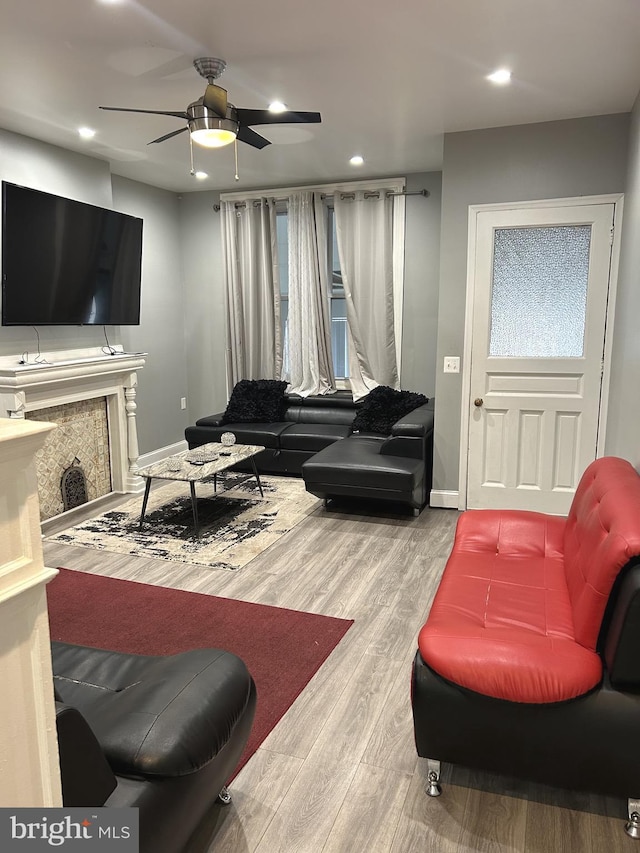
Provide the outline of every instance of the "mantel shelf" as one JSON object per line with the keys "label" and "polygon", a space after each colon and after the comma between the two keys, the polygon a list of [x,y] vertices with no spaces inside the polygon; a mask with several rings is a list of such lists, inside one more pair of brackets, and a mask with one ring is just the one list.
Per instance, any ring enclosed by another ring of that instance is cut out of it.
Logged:
{"label": "mantel shelf", "polygon": [[28,412],[51,408],[74,402],[102,397],[106,399],[112,471],[112,486],[114,491],[137,492],[143,488],[143,482],[137,474],[138,447],[136,421],[136,405],[137,371],[144,366],[146,353],[126,353],[118,346],[115,355],[105,354],[100,347],[82,350],[70,350],[41,354],[41,361],[22,364],[20,355],[0,357],[0,418],[23,419]]}
{"label": "mantel shelf", "polygon": [[144,367],[146,353],[129,353],[119,350],[113,355],[100,352],[70,351],[64,354],[60,353],[51,356],[43,355],[43,361],[22,363],[20,356],[0,357],[0,385],[7,389],[22,389],[29,386],[53,382],[65,381],[77,377],[124,373]]}

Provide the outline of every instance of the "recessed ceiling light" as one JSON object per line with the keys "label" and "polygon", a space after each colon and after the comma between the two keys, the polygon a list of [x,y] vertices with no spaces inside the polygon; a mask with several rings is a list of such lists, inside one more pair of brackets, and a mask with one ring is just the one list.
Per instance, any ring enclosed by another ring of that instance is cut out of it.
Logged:
{"label": "recessed ceiling light", "polygon": [[79,127],[78,132],[79,136],[83,139],[90,139],[94,137],[96,133],[96,131],[90,128],[86,127]]}
{"label": "recessed ceiling light", "polygon": [[275,101],[270,103],[268,107],[269,111],[275,113],[281,113],[287,111],[287,106],[280,101]]}
{"label": "recessed ceiling light", "polygon": [[207,178],[208,178],[208,173],[207,173],[203,171],[195,171],[194,176],[199,180],[203,180]]}
{"label": "recessed ceiling light", "polygon": [[487,79],[495,84],[502,85],[509,83],[511,79],[511,72],[507,69],[499,69],[487,76]]}
{"label": "recessed ceiling light", "polygon": [[364,158],[360,155],[355,155],[351,157],[349,161],[351,165],[358,166],[362,165],[364,162]]}

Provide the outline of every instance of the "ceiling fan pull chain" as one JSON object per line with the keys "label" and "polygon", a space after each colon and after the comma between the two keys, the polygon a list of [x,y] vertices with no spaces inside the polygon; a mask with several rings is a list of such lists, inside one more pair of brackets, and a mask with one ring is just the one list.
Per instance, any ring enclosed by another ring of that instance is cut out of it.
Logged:
{"label": "ceiling fan pull chain", "polygon": [[237,181],[239,180],[238,167],[238,152],[237,137],[235,141],[234,139],[234,145],[235,167],[235,180]]}
{"label": "ceiling fan pull chain", "polygon": [[190,158],[190,173],[193,177],[195,175],[193,155],[193,142],[190,133],[189,135]]}

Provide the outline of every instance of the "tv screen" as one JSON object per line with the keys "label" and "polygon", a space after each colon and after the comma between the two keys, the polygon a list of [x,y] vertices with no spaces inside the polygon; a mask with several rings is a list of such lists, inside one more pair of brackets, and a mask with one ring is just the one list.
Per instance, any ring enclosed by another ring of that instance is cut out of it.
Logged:
{"label": "tv screen", "polygon": [[138,325],[140,316],[142,237],[142,219],[110,210],[9,183],[2,182],[2,325]]}

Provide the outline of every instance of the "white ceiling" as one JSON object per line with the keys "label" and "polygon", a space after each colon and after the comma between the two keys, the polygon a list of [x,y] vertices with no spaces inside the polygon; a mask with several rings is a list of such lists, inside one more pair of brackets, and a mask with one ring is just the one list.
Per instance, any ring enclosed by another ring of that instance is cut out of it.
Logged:
{"label": "white ceiling", "polygon": [[[206,0],[123,0],[107,3],[96,0],[2,0],[0,39],[0,127],[109,160],[113,173],[175,191],[279,186],[436,170],[441,167],[443,134],[447,132],[629,111],[640,88],[640,0],[396,0]],[[227,70],[219,80],[237,107],[264,108],[277,97],[293,109],[321,111],[322,124],[255,128],[274,143],[261,151],[238,143],[240,182],[234,182],[233,145],[217,151],[194,146],[195,166],[211,175],[203,183],[190,176],[188,134],[148,147],[147,142],[181,126],[182,119],[100,111],[98,105],[181,111],[203,94],[206,83],[191,65],[197,56],[217,56],[227,61]],[[513,70],[512,84],[503,88],[487,82],[485,75],[503,65]],[[76,131],[82,125],[96,129],[96,138],[83,143]],[[355,152],[365,156],[365,165],[356,169],[347,163]]]}

